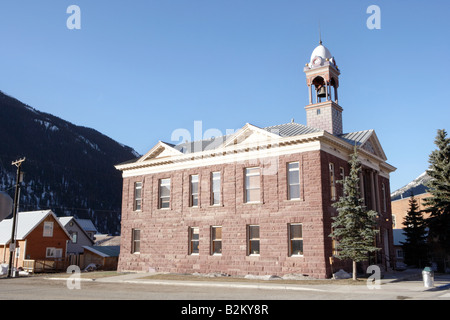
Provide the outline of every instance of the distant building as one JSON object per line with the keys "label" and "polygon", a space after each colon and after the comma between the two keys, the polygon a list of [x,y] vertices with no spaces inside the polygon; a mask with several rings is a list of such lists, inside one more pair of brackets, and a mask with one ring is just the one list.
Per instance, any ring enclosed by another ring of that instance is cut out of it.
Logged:
{"label": "distant building", "polygon": [[95,226],[91,220],[89,219],[79,219],[77,218],[76,220],[79,225],[86,233],[92,240],[95,240],[95,236],[98,232]]}
{"label": "distant building", "polygon": [[200,273],[220,272],[235,275],[255,274],[264,275],[306,274],[318,278],[326,278],[341,267],[351,270],[351,265],[335,257],[333,266],[329,263],[335,252],[335,245],[330,237],[332,218],[337,214],[332,205],[344,191],[338,182],[349,174],[348,160],[356,145],[362,165],[361,190],[366,207],[378,211],[379,234],[375,243],[381,250],[370,257],[370,263],[389,268],[393,266],[394,258],[389,175],[396,169],[389,164],[374,130],[344,133],[342,117],[343,110],[338,101],[338,91],[340,70],[329,50],[321,44],[312,53],[310,61],[304,69],[310,102],[306,107],[307,126],[294,122],[263,128],[248,123],[235,133],[227,136],[176,145],[160,142],[141,158],[115,166],[123,172],[123,189],[121,246],[118,271],[143,271],[154,270],[163,272]]}
{"label": "distant building", "polygon": [[71,237],[71,242],[70,240],[67,246],[67,254],[71,254],[78,255],[84,252],[83,246],[93,245],[94,241],[88,233],[82,228],[77,219],[71,216],[58,217],[58,219],[65,228]]}
{"label": "distant building", "polygon": [[[408,198],[404,198],[392,201],[392,213],[393,229],[402,229],[405,227],[403,224],[405,218],[410,207],[410,197],[406,197]],[[432,196],[430,193],[421,193],[423,194],[414,195],[414,197],[417,201],[419,211],[426,209],[426,207],[424,204],[424,199],[428,198]],[[426,220],[429,216],[429,213],[424,212],[423,215]]]}
{"label": "distant building", "polygon": [[96,270],[117,270],[117,266],[120,250],[120,246],[84,246],[84,264],[83,269],[89,267],[90,263],[94,265]]}
{"label": "distant building", "polygon": [[[23,267],[24,260],[58,260],[62,261],[66,258],[67,244],[71,239],[69,234],[54,213],[50,210],[43,211],[21,212],[17,214],[16,226],[17,228],[15,239],[16,244],[14,252],[14,267]],[[9,246],[11,243],[12,219],[8,219],[0,222],[0,261],[8,264],[10,251]]]}

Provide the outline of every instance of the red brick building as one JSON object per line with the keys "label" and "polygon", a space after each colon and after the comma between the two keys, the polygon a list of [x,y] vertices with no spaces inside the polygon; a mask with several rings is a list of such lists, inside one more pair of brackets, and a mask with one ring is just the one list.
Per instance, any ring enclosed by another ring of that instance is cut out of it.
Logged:
{"label": "red brick building", "polygon": [[337,214],[332,205],[342,193],[342,185],[335,183],[349,173],[348,157],[357,145],[363,168],[361,179],[361,191],[368,208],[377,210],[380,233],[376,244],[383,250],[371,258],[371,262],[388,267],[393,265],[392,229],[389,182],[389,174],[396,169],[386,162],[386,157],[374,131],[370,130],[343,134],[342,109],[338,104],[337,93],[340,72],[327,48],[319,44],[312,54],[310,63],[304,67],[311,99],[306,107],[307,125],[290,123],[263,128],[248,124],[232,134],[205,140],[174,145],[160,142],[141,158],[116,166],[123,174],[123,193],[121,247],[118,267],[119,271],[150,271],[185,273],[202,273],[219,272],[234,275],[256,274],[263,275],[305,274],[319,278],[330,277],[334,269],[348,266],[337,259],[330,266],[330,258],[334,254],[333,243],[330,237],[332,217]]}

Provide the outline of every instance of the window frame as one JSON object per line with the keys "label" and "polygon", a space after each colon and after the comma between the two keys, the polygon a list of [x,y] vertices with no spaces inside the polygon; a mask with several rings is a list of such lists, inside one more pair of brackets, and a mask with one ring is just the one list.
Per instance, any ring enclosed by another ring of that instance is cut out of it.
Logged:
{"label": "window frame", "polygon": [[[165,210],[170,209],[171,205],[171,178],[163,178],[158,180],[158,208],[161,209]],[[164,186],[168,186],[168,190],[169,194],[168,196],[163,196],[162,193],[162,187]],[[167,200],[167,207],[163,207],[163,203],[166,203],[166,202],[163,202],[163,198]],[[168,181],[168,183],[164,183],[163,185],[163,181]]]}
{"label": "window frame", "polygon": [[[211,172],[210,181],[211,181],[210,200],[211,198],[210,205],[213,206],[217,206],[221,205],[222,201],[221,191],[222,175],[220,171],[213,171],[215,172]],[[215,183],[217,183],[218,180],[218,191],[216,192],[214,191]],[[218,203],[215,203],[215,197],[216,193],[218,196]],[[218,174],[218,179],[217,179],[213,176],[216,174]]]}
{"label": "window frame", "polygon": [[[247,225],[247,255],[250,256],[260,256],[261,251],[260,248],[260,225]],[[253,228],[258,228],[258,237],[252,237],[252,233],[251,229]],[[253,252],[252,253],[253,247],[253,243],[257,243],[257,253]]]}
{"label": "window frame", "polygon": [[43,232],[42,236],[45,237],[53,237],[54,229],[54,222],[52,221],[44,221],[43,228]]}
{"label": "window frame", "polygon": [[[141,229],[136,228],[132,228],[131,235],[131,253],[134,254],[140,254],[141,252]],[[138,238],[140,239],[137,239],[136,235],[137,233],[139,237]]]}
{"label": "window frame", "polygon": [[[304,245],[303,228],[303,224],[301,223],[289,223],[288,226],[288,243],[289,241],[288,255],[291,257],[303,257],[304,255],[304,248],[303,243]],[[300,248],[301,246],[300,254],[294,254],[293,251],[293,241],[300,241],[301,245]],[[293,233],[291,228],[296,226],[300,226],[300,231],[301,237],[295,238],[293,238]]]}
{"label": "window frame", "polygon": [[[200,228],[198,227],[189,227],[188,232],[189,232],[188,235],[189,246],[188,253],[190,255],[199,255],[199,251],[200,235]],[[199,239],[194,239],[194,231],[197,230],[198,238]],[[197,242],[197,248],[198,249],[194,250],[194,243]]]}
{"label": "window frame", "polygon": [[[299,200],[301,199],[300,180],[300,162],[298,161],[294,161],[292,162],[288,162],[287,165],[287,199],[290,200]],[[290,173],[297,171],[298,177],[298,183],[296,184],[292,183]],[[291,187],[296,185],[298,185],[298,197],[291,197]],[[291,169],[289,165],[296,164],[299,166],[297,168]]]}
{"label": "window frame", "polygon": [[[244,203],[261,203],[261,171],[260,167],[249,167],[244,169]],[[257,176],[258,178],[258,186],[256,187],[250,187],[248,181],[249,183],[248,178],[251,177],[255,177]],[[258,190],[258,200],[249,200],[249,197],[248,192],[251,191],[255,191],[253,190]],[[253,170],[258,173],[250,173],[250,170]]]}
{"label": "window frame", "polygon": [[[200,178],[199,174],[193,174],[189,176],[189,206],[193,208],[197,208],[200,206],[199,199],[199,194]],[[194,193],[194,183],[196,183],[196,187],[197,191],[198,192]],[[197,181],[193,181],[194,176]],[[194,201],[195,199],[197,203],[195,204],[194,205]]]}
{"label": "window frame", "polygon": [[62,248],[48,247],[46,247],[46,258],[51,258],[55,259],[62,258]]}
{"label": "window frame", "polygon": [[332,201],[336,201],[337,199],[336,180],[335,172],[335,168],[334,163],[330,162],[329,164],[329,168],[330,186],[330,200]]}
{"label": "window frame", "polygon": [[[134,183],[133,205],[133,211],[142,211],[142,197],[143,185],[142,181],[138,181]],[[141,197],[137,197],[138,189]],[[139,201],[139,206],[138,204]],[[139,188],[138,186],[139,184]]]}
{"label": "window frame", "polygon": [[71,242],[74,244],[77,244],[78,242],[78,232],[76,231],[71,231],[69,234],[71,238]]}
{"label": "window frame", "polygon": [[[223,234],[223,227],[221,226],[211,226],[210,232],[211,234],[211,239],[210,254],[213,255],[222,255]],[[216,244],[219,243],[220,243],[220,252],[216,252]],[[219,229],[220,229],[220,238],[217,238],[217,232],[214,232]]]}

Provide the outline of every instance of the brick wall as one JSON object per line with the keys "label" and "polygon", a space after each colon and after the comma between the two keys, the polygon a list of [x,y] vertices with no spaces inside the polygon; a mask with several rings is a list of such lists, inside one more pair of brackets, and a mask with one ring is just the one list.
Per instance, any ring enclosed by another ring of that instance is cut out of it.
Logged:
{"label": "brick wall", "polygon": [[[348,162],[322,151],[311,151],[302,153],[272,158],[261,163],[251,162],[243,162],[219,165],[166,173],[160,173],[124,179],[121,242],[121,250],[118,266],[118,271],[132,271],[145,272],[152,270],[163,272],[189,273],[198,272],[202,273],[221,272],[233,275],[258,274],[280,275],[298,273],[320,278],[331,277],[329,258],[332,254],[331,227],[331,217],[335,212],[331,205],[331,192],[329,174],[329,162],[334,162],[338,178],[340,167],[344,167],[347,175],[349,171]],[[260,176],[260,203],[245,203],[244,196],[245,168],[260,166],[263,173],[271,164],[272,168]],[[300,162],[300,200],[287,200],[287,162]],[[288,224],[301,223],[303,232],[303,256],[289,256]],[[260,255],[255,256],[247,254],[247,225],[260,225]],[[171,177],[171,200],[169,209],[158,209],[158,180]],[[221,171],[221,206],[210,206],[210,173],[216,171]],[[189,176],[193,174],[199,174],[199,208],[189,207]],[[222,226],[222,255],[211,255],[211,226]],[[134,182],[143,181],[143,196],[142,211],[137,212],[133,211],[133,194]],[[200,232],[199,239],[199,255],[189,255],[189,227],[198,227]],[[141,229],[140,253],[132,253],[132,229]],[[336,267],[348,267],[350,264],[337,261]],[[337,188],[338,196],[343,190],[339,184]],[[274,165],[278,165],[278,170],[273,170]]]}
{"label": "brick wall", "polygon": [[[409,200],[410,202],[410,197],[393,201],[392,202],[392,213],[395,220],[394,229],[402,229],[405,227],[403,224],[405,218],[410,207]],[[424,204],[424,199],[432,196],[430,193],[422,193],[424,194],[414,195],[414,197],[417,201],[418,206],[418,210],[423,210],[427,207]],[[430,213],[424,213],[424,217],[425,219],[429,217]]]}

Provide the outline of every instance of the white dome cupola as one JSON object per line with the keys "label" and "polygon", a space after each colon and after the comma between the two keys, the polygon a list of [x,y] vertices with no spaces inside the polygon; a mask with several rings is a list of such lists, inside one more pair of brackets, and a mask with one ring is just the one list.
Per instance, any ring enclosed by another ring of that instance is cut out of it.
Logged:
{"label": "white dome cupola", "polygon": [[310,61],[308,65],[309,68],[318,67],[322,66],[328,63],[329,64],[336,66],[335,58],[332,55],[330,51],[326,47],[322,45],[322,41],[320,41],[320,45],[315,48],[311,55]]}

